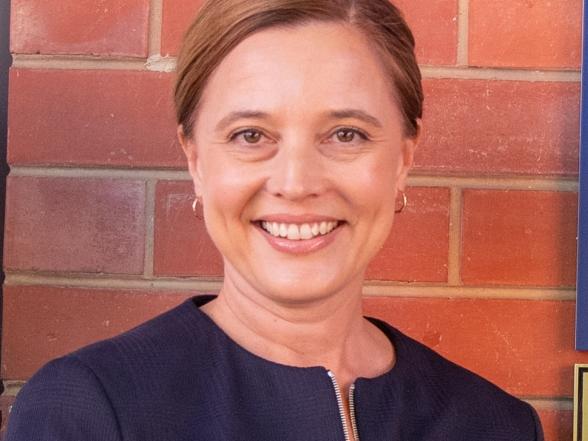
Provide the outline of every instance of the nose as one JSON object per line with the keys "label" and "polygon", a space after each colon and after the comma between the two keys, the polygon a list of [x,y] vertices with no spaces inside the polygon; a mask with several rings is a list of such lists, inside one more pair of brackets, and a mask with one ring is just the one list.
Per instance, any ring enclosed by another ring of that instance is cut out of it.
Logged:
{"label": "nose", "polygon": [[278,154],[273,158],[269,178],[266,185],[269,192],[275,196],[291,200],[297,200],[320,195],[325,189],[327,180],[324,159],[311,142],[304,145],[300,143],[293,143],[289,145],[281,145]]}

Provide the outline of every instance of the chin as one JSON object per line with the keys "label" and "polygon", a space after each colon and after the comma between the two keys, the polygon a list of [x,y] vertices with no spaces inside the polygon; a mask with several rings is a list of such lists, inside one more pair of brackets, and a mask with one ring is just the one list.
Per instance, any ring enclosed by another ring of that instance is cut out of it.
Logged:
{"label": "chin", "polygon": [[264,294],[273,301],[284,304],[305,304],[324,301],[335,295],[339,295],[345,291],[345,287],[351,282],[346,278],[340,277],[324,278],[316,276],[316,269],[311,276],[298,274],[294,275],[290,274],[281,277],[277,274],[271,274],[265,281],[260,280],[260,288],[255,291],[266,293]]}

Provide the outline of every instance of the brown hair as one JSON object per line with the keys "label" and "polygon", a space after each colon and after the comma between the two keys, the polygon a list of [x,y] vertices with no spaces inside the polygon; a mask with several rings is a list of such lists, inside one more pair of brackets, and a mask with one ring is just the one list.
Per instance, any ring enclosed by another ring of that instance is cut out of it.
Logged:
{"label": "brown hair", "polygon": [[420,73],[414,52],[414,38],[400,11],[387,0],[208,0],[187,32],[178,58],[175,91],[175,102],[177,122],[182,125],[185,136],[192,137],[194,119],[203,91],[210,76],[230,51],[251,34],[271,27],[300,25],[311,22],[339,22],[355,26],[366,35],[380,53],[385,67],[391,78],[397,102],[405,122],[405,136],[414,137],[418,132],[418,120],[422,115],[423,94]]}

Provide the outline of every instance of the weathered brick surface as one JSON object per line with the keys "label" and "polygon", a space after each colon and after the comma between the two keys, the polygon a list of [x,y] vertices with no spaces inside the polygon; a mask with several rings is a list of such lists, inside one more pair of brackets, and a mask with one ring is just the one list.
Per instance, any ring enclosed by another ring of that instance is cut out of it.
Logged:
{"label": "weathered brick surface", "polygon": [[471,65],[478,66],[536,68],[579,68],[581,53],[582,0],[544,0],[540,1],[526,0],[469,0],[469,61]]}
{"label": "weathered brick surface", "polygon": [[145,240],[145,182],[107,179],[11,177],[8,182],[7,192],[4,265],[9,270],[139,274],[143,273]]}
{"label": "weathered brick surface", "polygon": [[171,95],[171,74],[134,71],[92,70],[43,70],[13,69],[10,78],[8,160],[11,165],[36,165],[69,166],[78,165],[102,167],[184,167],[184,158],[176,138],[176,132]]}
{"label": "weathered brick surface", "polygon": [[14,402],[15,398],[12,396],[1,395],[0,398],[1,426],[0,424],[0,439],[4,439],[4,435],[7,427],[10,410]]}
{"label": "weathered brick surface", "polygon": [[70,54],[147,57],[149,0],[103,0],[99,2],[84,0],[57,2],[50,2],[43,0],[12,0],[11,5],[11,50],[16,53],[37,54]]}
{"label": "weathered brick surface", "polygon": [[415,187],[407,190],[408,204],[403,212],[396,215],[395,222],[390,235],[384,246],[368,267],[366,278],[374,280],[391,280],[409,282],[447,282],[449,234],[449,190],[445,188],[427,188]]}
{"label": "weathered brick surface", "polygon": [[573,412],[570,410],[551,410],[538,408],[538,412],[543,428],[545,437],[545,441],[565,441],[573,439]]}
{"label": "weathered brick surface", "polygon": [[441,174],[496,175],[575,175],[578,169],[579,119],[579,83],[501,81],[441,79],[424,81],[426,96],[423,141],[416,154],[416,170]]}
{"label": "weathered brick surface", "polygon": [[577,200],[577,194],[568,192],[473,190],[464,191],[463,210],[462,278],[464,283],[471,285],[496,285],[571,286],[575,285],[576,263]]}
{"label": "weathered brick surface", "polygon": [[457,51],[457,26],[458,0],[450,0],[417,1],[411,0],[394,0],[393,3],[399,7],[404,14],[406,19],[414,34],[416,42],[416,51],[419,63],[427,65],[452,65],[456,63]]}
{"label": "weathered brick surface", "polygon": [[155,238],[154,247],[154,273],[159,276],[221,276],[223,267],[222,258],[207,232],[202,217],[202,212],[200,206],[195,214],[192,210],[192,204],[194,196],[193,187],[191,181],[160,181],[156,189]]}
{"label": "weathered brick surface", "polygon": [[163,15],[161,45],[161,54],[165,56],[173,56],[177,55],[183,35],[196,15],[204,0],[163,0]]}

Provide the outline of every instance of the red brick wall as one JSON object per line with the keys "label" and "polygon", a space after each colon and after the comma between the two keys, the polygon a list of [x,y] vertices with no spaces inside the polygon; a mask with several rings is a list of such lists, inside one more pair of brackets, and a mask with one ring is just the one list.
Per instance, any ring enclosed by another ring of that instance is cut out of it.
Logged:
{"label": "red brick wall", "polygon": [[[391,238],[369,270],[365,304],[367,314],[382,317],[452,359],[481,374],[533,404],[541,414],[549,441],[571,439],[572,370],[574,362],[588,362],[588,356],[574,351],[574,298],[577,190],[581,0],[398,0],[416,33],[426,89],[425,134],[411,181],[409,208],[398,219]],[[216,291],[220,285],[221,262],[201,224],[191,213],[192,190],[175,136],[170,89],[179,38],[201,2],[180,0],[77,1],[12,0],[11,47],[15,58],[10,78],[9,161],[12,169],[8,184],[5,250],[6,271],[1,374],[8,388],[5,404],[27,378],[46,361],[95,340],[114,335],[174,305],[196,292]]]}

